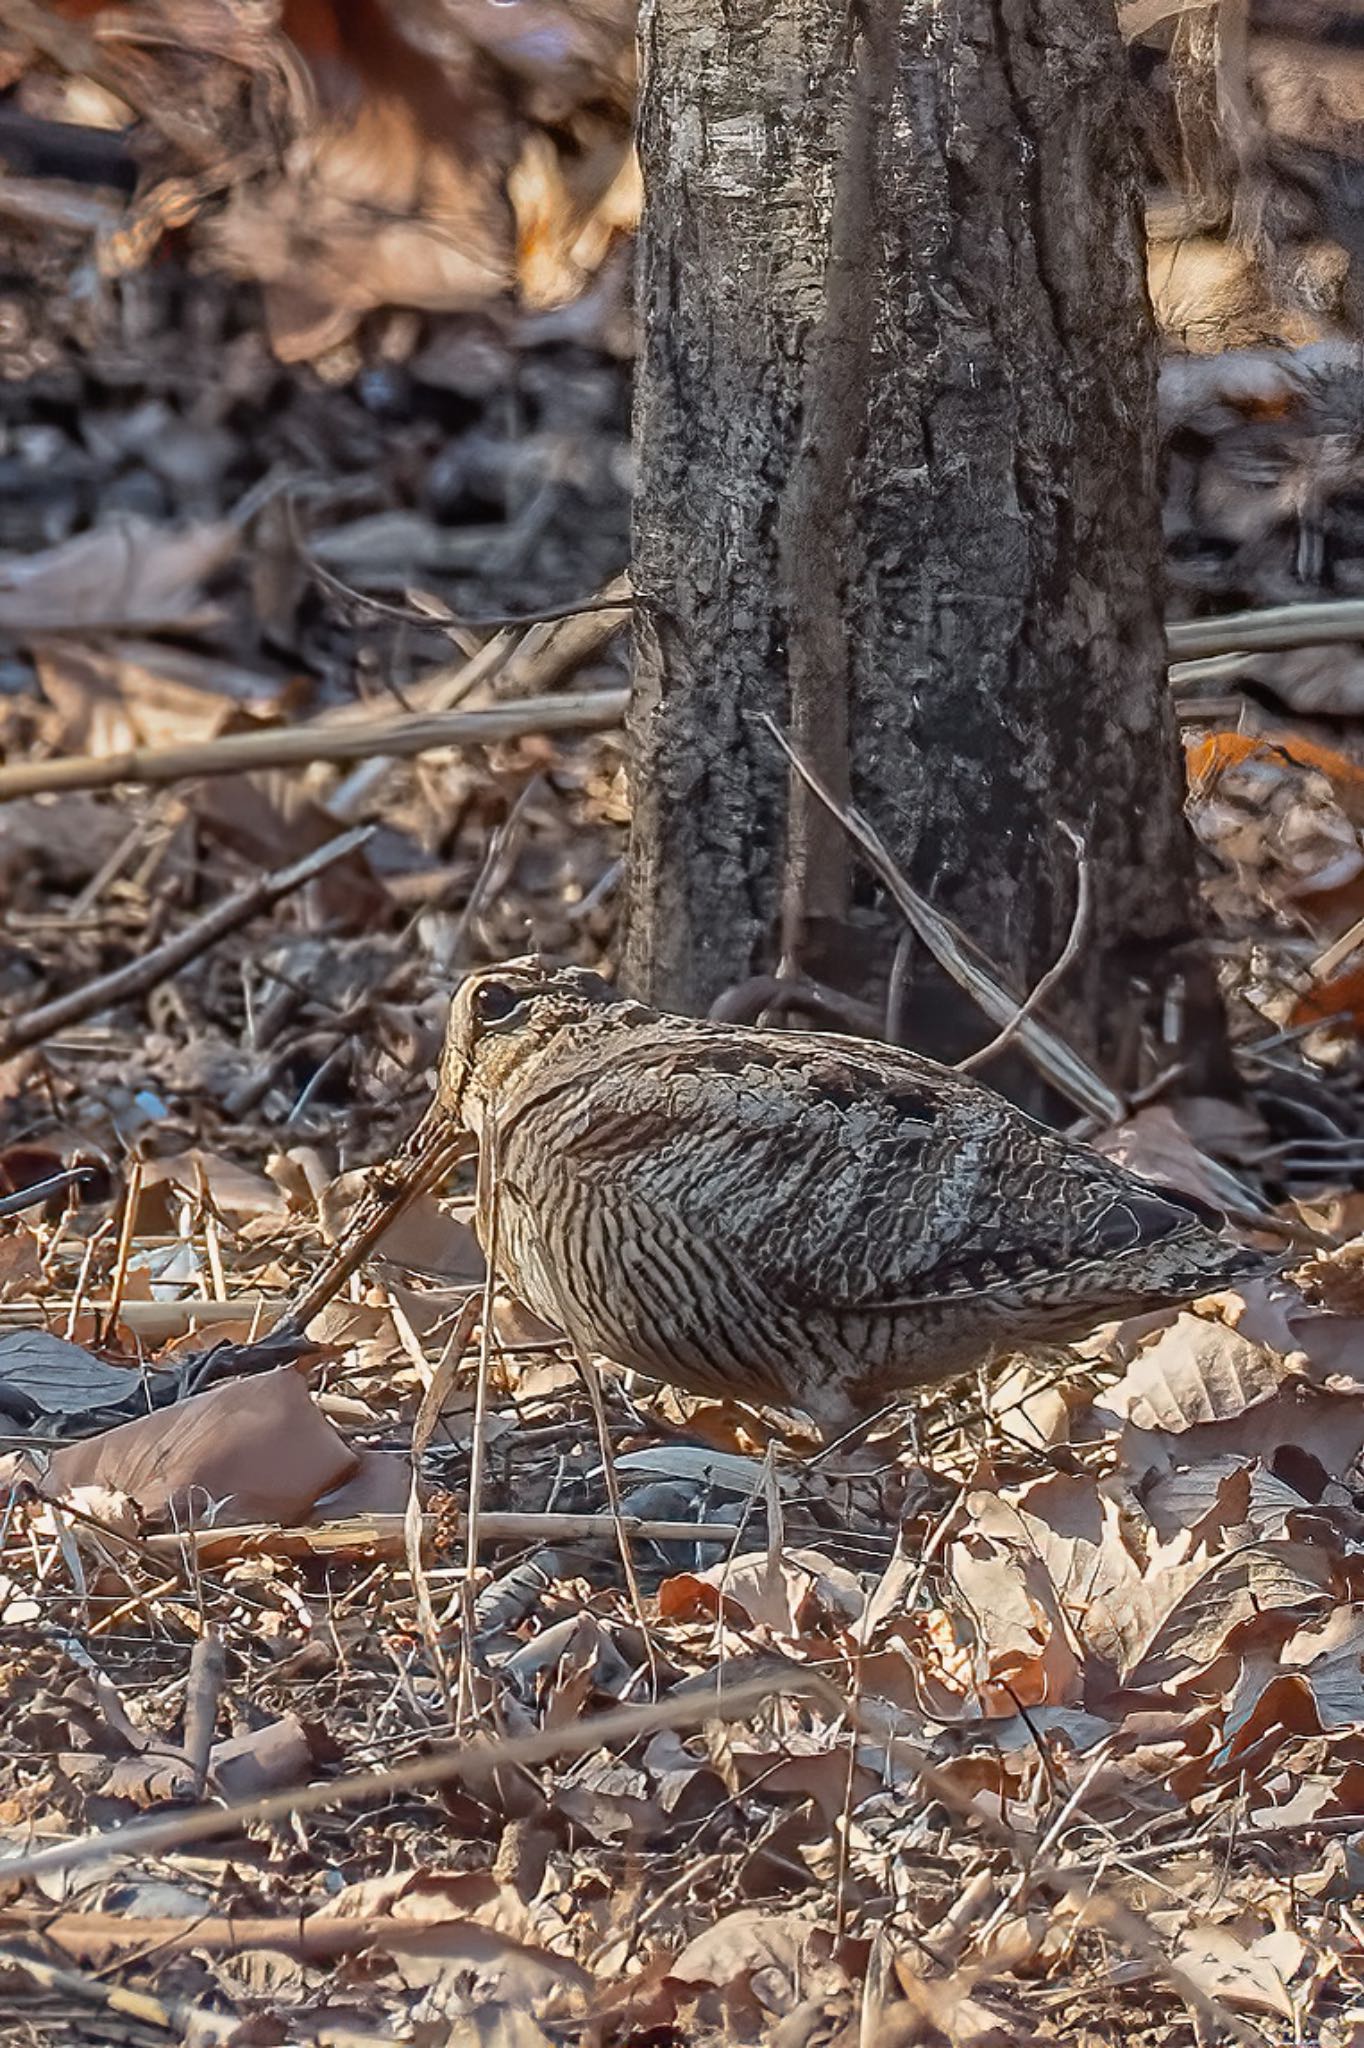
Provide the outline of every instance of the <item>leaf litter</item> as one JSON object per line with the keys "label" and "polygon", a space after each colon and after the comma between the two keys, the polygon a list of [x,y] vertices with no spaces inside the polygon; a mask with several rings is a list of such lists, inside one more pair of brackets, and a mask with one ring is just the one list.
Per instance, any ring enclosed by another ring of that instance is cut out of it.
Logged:
{"label": "leaf litter", "polygon": [[[741,1416],[636,1382],[605,1386],[623,1523],[608,1513],[593,1415],[559,1336],[494,1292],[475,1559],[468,1560],[482,1275],[464,1182],[417,1207],[287,1358],[266,1334],[422,1105],[451,981],[467,966],[534,947],[608,961],[625,810],[618,737],[539,734],[348,768],[269,751],[280,733],[385,709],[493,705],[620,676],[612,633],[565,655],[539,626],[471,681],[465,615],[561,605],[608,586],[624,562],[628,457],[620,258],[633,213],[628,9],[448,7],[441,88],[460,100],[464,152],[421,148],[410,93],[308,112],[256,18],[204,8],[90,59],[84,92],[142,116],[139,196],[49,215],[0,307],[12,500],[0,509],[0,741],[9,762],[254,738],[259,756],[222,779],[26,795],[0,807],[0,996],[12,1017],[122,971],[263,871],[300,861],[363,821],[365,845],[149,985],[120,993],[0,1064],[0,1184],[16,1193],[77,1167],[89,1178],[0,1223],[0,1856],[0,1983],[30,2037],[538,2044],[1171,2042],[1216,2037],[1355,2048],[1364,2035],[1364,1532],[1356,1480],[1364,1430],[1359,955],[1364,878],[1359,620],[1338,641],[1183,654],[1177,630],[1358,588],[1357,480],[1339,431],[1360,375],[1349,347],[1173,356],[1164,376],[1174,680],[1246,1101],[1168,1095],[1097,1140],[1140,1172],[1303,1236],[1296,1276],[1100,1334],[1077,1359],[1004,1361],[979,1401],[960,1388],[921,1403],[913,1458],[887,1437],[828,1467],[770,1454]],[[1212,317],[1232,282],[1244,341],[1296,341],[1227,239],[1199,251]],[[33,8],[6,10],[24,114],[72,113],[76,87],[32,58]],[[391,10],[358,10],[406,75]],[[152,1847],[123,1829],[188,1824]]]}

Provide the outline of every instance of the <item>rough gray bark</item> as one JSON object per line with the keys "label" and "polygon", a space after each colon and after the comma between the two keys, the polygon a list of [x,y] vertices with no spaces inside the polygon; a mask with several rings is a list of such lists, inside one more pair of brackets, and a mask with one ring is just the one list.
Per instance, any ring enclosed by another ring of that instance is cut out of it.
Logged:
{"label": "rough gray bark", "polygon": [[[646,329],[637,400],[635,807],[625,966],[630,986],[665,1006],[702,1011],[726,989],[785,963],[865,997],[883,991],[899,927],[826,818],[792,796],[764,711],[869,815],[910,879],[968,931],[1022,994],[1063,949],[1075,899],[1075,858],[1058,820],[1083,834],[1096,895],[1089,939],[1049,1010],[1115,1080],[1133,1079],[1134,982],[1157,1015],[1170,981],[1187,968],[1189,862],[1164,674],[1153,418],[1155,350],[1145,293],[1142,221],[1117,28],[1102,0],[644,0],[641,140],[646,186],[641,305]],[[956,1057],[992,1035],[915,957],[905,1035],[923,1048]]]}

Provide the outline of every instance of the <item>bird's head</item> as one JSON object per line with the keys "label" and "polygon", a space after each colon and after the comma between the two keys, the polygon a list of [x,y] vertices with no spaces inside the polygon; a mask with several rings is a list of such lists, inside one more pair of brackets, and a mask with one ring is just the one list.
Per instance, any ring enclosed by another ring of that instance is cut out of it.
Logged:
{"label": "bird's head", "polygon": [[544,1051],[558,1034],[612,1007],[641,1014],[595,972],[575,967],[553,967],[532,955],[470,974],[458,989],[452,1004],[439,1070],[436,1103],[445,1114],[478,1134],[487,1105],[500,1098],[524,1063]]}

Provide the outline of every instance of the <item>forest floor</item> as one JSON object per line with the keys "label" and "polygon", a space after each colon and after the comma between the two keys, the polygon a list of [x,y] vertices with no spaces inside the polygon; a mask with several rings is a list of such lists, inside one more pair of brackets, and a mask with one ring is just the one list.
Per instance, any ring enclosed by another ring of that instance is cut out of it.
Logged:
{"label": "forest floor", "polygon": [[[1162,1093],[1097,1143],[1259,1226],[1290,1221],[1304,1249],[1297,1286],[1267,1281],[925,1399],[912,1428],[825,1463],[766,1451],[739,1415],[611,1377],[605,1418],[626,1520],[609,1512],[599,1430],[564,1347],[487,1286],[464,1185],[411,1211],[293,1359],[260,1340],[335,1239],[367,1165],[391,1152],[424,1108],[451,984],[466,967],[533,949],[609,965],[626,805],[615,700],[626,674],[622,612],[504,630],[459,621],[571,604],[608,588],[627,564],[628,364],[584,337],[520,344],[480,319],[434,322],[329,370],[282,367],[266,346],[253,294],[163,263],[92,307],[27,249],[5,261],[0,449],[0,1197],[0,1276],[0,2004],[14,2041],[497,2044],[940,2044],[1242,2042],[1364,2046],[1364,1147],[1356,1039],[1364,884],[1364,635],[1309,649],[1173,648],[1206,896],[1247,1094],[1237,1105]],[[1175,618],[1352,592],[1354,473],[1312,496],[1323,583],[1303,579],[1302,481],[1351,369],[1207,362],[1166,381]],[[501,737],[394,760],[359,721],[456,710],[502,715]]]}

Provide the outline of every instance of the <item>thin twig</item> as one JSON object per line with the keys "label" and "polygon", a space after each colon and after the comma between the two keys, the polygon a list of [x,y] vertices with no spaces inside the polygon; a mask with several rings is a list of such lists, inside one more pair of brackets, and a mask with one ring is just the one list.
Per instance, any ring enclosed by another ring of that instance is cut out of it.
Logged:
{"label": "thin twig", "polygon": [[[269,1523],[157,1533],[142,1540],[141,1549],[158,1558],[189,1552],[208,1563],[218,1556],[320,1557],[352,1554],[380,1558],[402,1558],[405,1548],[405,1516],[395,1513],[378,1513],[292,1529]],[[596,1512],[536,1511],[483,1511],[478,1522],[480,1542],[546,1546],[609,1540],[614,1532],[613,1517]],[[710,1523],[643,1518],[625,1514],[619,1524],[637,1542],[697,1543],[724,1548],[733,1542],[735,1530],[730,1522]],[[459,1539],[469,1527],[467,1515],[437,1517],[423,1515],[421,1533],[424,1546]],[[122,1540],[111,1530],[109,1539],[117,1545]]]}
{"label": "thin twig", "polygon": [[[420,710],[428,714],[455,711],[475,689],[493,680],[506,667],[520,644],[514,635],[500,632],[461,665],[451,665],[422,680],[430,686]],[[336,787],[324,805],[330,816],[343,823],[354,823],[373,800],[395,764],[395,756],[390,753],[361,761]]]}
{"label": "thin twig", "polygon": [[1318,984],[1332,979],[1343,964],[1364,942],[1364,917],[1360,917],[1310,964],[1308,971],[1311,979]]}
{"label": "thin twig", "polygon": [[94,1177],[94,1168],[77,1168],[64,1171],[29,1184],[16,1192],[0,1198],[0,1218],[10,1217],[44,1203],[54,1195]]}
{"label": "thin twig", "polygon": [[372,829],[367,827],[343,834],[289,866],[265,874],[216,905],[178,933],[133,962],[35,1008],[0,1027],[0,1061],[41,1042],[76,1023],[124,1001],[147,994],[223,938],[303,886],[366,843]]}
{"label": "thin twig", "polygon": [[634,606],[633,594],[587,597],[533,611],[513,614],[471,615],[448,608],[436,613],[415,604],[403,604],[378,598],[345,582],[322,564],[295,534],[304,568],[319,584],[342,601],[382,617],[434,631],[500,631],[557,622],[606,611],[627,611]]}
{"label": "thin twig", "polygon": [[614,1532],[628,1595],[640,1635],[649,1676],[652,1697],[658,1698],[660,1674],[635,1562],[630,1534],[624,1514],[618,1474],[615,1467],[615,1453],[607,1420],[600,1375],[594,1361],[583,1347],[575,1342],[575,1356],[592,1411],[602,1463],[603,1480],[607,1496],[609,1519]]}
{"label": "thin twig", "polygon": [[194,1777],[196,1798],[203,1798],[207,1780],[219,1702],[226,1679],[227,1667],[224,1645],[216,1632],[210,1629],[195,1641],[191,1652],[187,1680],[182,1749]]}
{"label": "thin twig", "polygon": [[377,756],[404,758],[439,749],[479,746],[540,733],[587,733],[613,729],[623,719],[629,692],[615,689],[524,700],[485,709],[425,714],[397,714],[347,725],[317,722],[224,736],[217,739],[158,748],[134,748],[103,756],[79,755],[0,767],[0,800],[64,790],[108,788],[124,784],[156,784],[322,762],[339,762]]}
{"label": "thin twig", "polygon": [[0,1950],[4,1967],[28,1976],[36,1985],[57,1994],[117,2015],[122,2022],[154,2027],[181,2038],[225,2043],[239,2030],[240,2018],[176,2001],[165,2001],[145,1991],[130,1989],[44,1962],[25,1950],[6,1947]]}
{"label": "thin twig", "polygon": [[[325,1908],[276,1915],[202,1912],[190,1915],[131,1916],[123,1912],[62,1910],[54,1917],[50,1905],[27,1912],[0,1912],[0,1934],[42,1939],[60,1952],[103,1967],[129,1950],[155,1952],[160,1957],[189,1951],[229,1956],[247,1950],[268,1949],[317,1964],[329,1964],[368,1951],[389,1954],[432,1939],[418,1918],[394,1914],[329,1914]],[[383,2039],[367,2030],[362,2034],[338,2033],[329,2021],[324,2038],[332,2045],[363,2042],[366,2048],[382,2048]],[[167,2019],[166,2026],[196,2044],[203,2040],[197,2014],[191,2026]],[[240,2034],[241,2016],[220,2015],[223,2039]],[[56,1988],[66,1989],[65,1972],[55,1972]],[[6,1963],[14,1960],[10,1949],[0,1949]]]}
{"label": "thin twig", "polygon": [[404,1516],[404,1554],[413,1589],[418,1620],[429,1658],[444,1697],[450,1726],[455,1724],[454,1694],[422,1554],[425,1522],[421,1506],[420,1481],[422,1460],[462,1363],[478,1310],[477,1296],[471,1296],[462,1307],[424,1393],[413,1429],[409,1455],[410,1464],[408,1504]]}
{"label": "thin twig", "polygon": [[120,1213],[114,1266],[110,1286],[110,1303],[107,1321],[104,1326],[107,1334],[116,1326],[126,1283],[128,1264],[131,1254],[144,1173],[143,1159],[136,1153],[130,1161]]}
{"label": "thin twig", "polygon": [[[1191,2007],[1216,2026],[1226,2029],[1245,2048],[1263,2048],[1261,2036],[1219,2000],[1204,1990],[1164,1949],[1150,1924],[1140,1915],[1111,1896],[1093,1891],[1092,1881],[1063,1866],[1044,1866],[1031,1862],[1031,1884],[1060,1896],[1078,1899],[1086,1918],[1103,1926],[1130,1951],[1151,1966]],[[917,1766],[924,1789],[963,1822],[969,1822],[1020,1860],[1022,1852],[1015,1832],[1004,1822],[973,1806],[947,1771],[922,1759]]]}
{"label": "thin twig", "polygon": [[520,1737],[472,1741],[378,1769],[350,1773],[326,1782],[300,1786],[223,1807],[201,1807],[182,1814],[131,1823],[0,1860],[0,1883],[10,1884],[114,1858],[120,1861],[259,1824],[463,1778],[485,1780],[498,1772],[631,1742],[664,1729],[695,1728],[711,1721],[743,1719],[775,1695],[801,1697],[835,1715],[846,1707],[838,1690],[813,1670],[774,1665],[771,1671],[715,1694],[692,1695],[590,1715]]}
{"label": "thin twig", "polygon": [[[1017,1016],[1018,1002],[984,964],[976,947],[904,879],[874,828],[855,808],[839,806],[815,770],[800,758],[770,716],[763,714],[762,722],[791,763],[840,820],[918,936],[924,941],[945,971],[997,1025],[1004,1026]],[[1042,1074],[1082,1109],[1108,1127],[1124,1121],[1126,1103],[1079,1054],[1039,1018],[1027,1016],[1017,1026],[1018,1042]]]}
{"label": "thin twig", "polygon": [[710,1006],[709,1015],[715,1021],[731,1023],[751,1023],[766,1011],[800,1011],[861,1036],[874,1037],[880,1034],[881,1020],[876,1008],[807,977],[796,978],[777,975],[756,976],[724,990]]}
{"label": "thin twig", "polygon": [[1083,839],[1069,824],[1061,820],[1061,829],[1071,841],[1076,857],[1076,903],[1070,931],[1062,951],[1052,966],[1043,974],[1010,1021],[986,1045],[957,1063],[957,1071],[971,1072],[1003,1052],[1016,1036],[1020,1027],[1038,1008],[1068,970],[1078,954],[1086,934],[1092,902],[1092,879]]}

